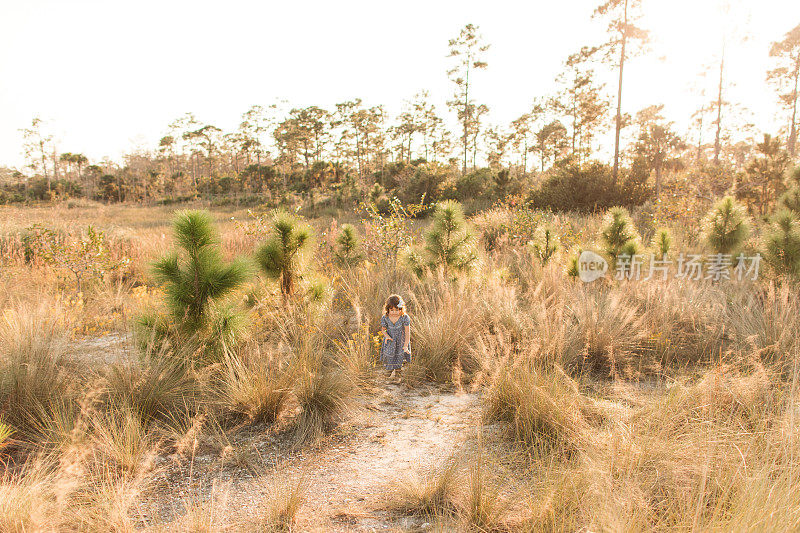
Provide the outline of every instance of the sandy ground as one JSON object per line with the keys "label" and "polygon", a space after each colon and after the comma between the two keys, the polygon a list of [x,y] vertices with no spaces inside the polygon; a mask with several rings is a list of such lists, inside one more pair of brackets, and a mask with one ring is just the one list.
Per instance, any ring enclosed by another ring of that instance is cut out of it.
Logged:
{"label": "sandy ground", "polygon": [[236,452],[221,460],[218,446],[200,446],[192,461],[171,456],[160,457],[157,461],[162,467],[150,497],[145,498],[140,508],[143,523],[162,528],[185,523],[186,507],[202,502],[208,511],[213,506],[217,524],[241,524],[257,516],[273,496],[276,472],[285,485],[301,482],[305,485],[304,502],[297,515],[296,531],[355,531],[426,530],[430,525],[421,518],[396,516],[380,508],[392,486],[417,469],[438,464],[461,444],[479,431],[480,411],[478,395],[430,386],[411,388],[403,384],[388,383],[384,376],[376,380],[374,391],[365,396],[361,411],[315,447],[292,451],[286,436],[267,426],[245,428],[230,437],[231,445]]}

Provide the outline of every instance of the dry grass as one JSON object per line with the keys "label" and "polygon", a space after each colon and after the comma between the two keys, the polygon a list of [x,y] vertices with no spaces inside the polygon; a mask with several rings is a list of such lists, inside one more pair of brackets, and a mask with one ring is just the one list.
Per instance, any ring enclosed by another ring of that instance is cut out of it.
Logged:
{"label": "dry grass", "polygon": [[392,490],[391,498],[387,506],[389,510],[400,513],[419,515],[430,517],[455,514],[456,510],[454,502],[461,478],[460,466],[458,455],[452,455],[439,464],[426,468],[420,468],[407,474],[404,478],[398,480]]}
{"label": "dry grass", "polygon": [[535,368],[528,362],[522,361],[513,363],[506,362],[497,370],[487,391],[484,403],[484,418],[487,422],[498,421],[507,423],[514,439],[529,448],[532,453],[539,455],[558,454],[569,458],[588,444],[589,425],[584,416],[584,401],[575,384],[568,376],[558,370],[548,371]]}
{"label": "dry grass", "polygon": [[220,399],[225,410],[235,417],[244,417],[251,422],[260,423],[271,423],[276,421],[290,400],[291,390],[291,383],[286,372],[280,367],[276,358],[259,353],[242,356],[226,351],[224,362],[224,372],[220,385]]}
{"label": "dry grass", "polygon": [[[0,247],[7,252],[0,278],[0,531],[132,531],[139,528],[159,455],[190,456],[199,444],[211,442],[224,458],[225,468],[256,471],[259,461],[246,458],[247,444],[236,441],[230,425],[291,423],[296,446],[312,443],[354,412],[364,394],[373,391],[378,321],[386,295],[398,291],[410,305],[414,361],[403,373],[412,386],[427,380],[467,386],[482,396],[485,431],[507,430],[502,439],[486,441],[486,457],[456,456],[397,482],[385,495],[393,512],[424,517],[435,531],[735,531],[800,529],[800,416],[797,411],[800,317],[795,286],[786,282],[718,283],[673,280],[584,284],[563,276],[563,256],[545,265],[500,239],[497,251],[487,256],[482,276],[450,283],[436,277],[421,281],[379,265],[332,272],[337,300],[333,306],[282,306],[266,284],[254,282],[250,311],[252,338],[217,363],[201,369],[181,363],[180,354],[150,353],[102,368],[87,368],[76,363],[84,339],[107,329],[125,334],[128,320],[160,298],[157,288],[147,286],[146,263],[167,249],[170,208],[154,209],[145,217],[138,208],[90,205],[57,213],[46,209],[0,211]],[[95,222],[105,227],[115,249],[134,259],[126,278],[94,283],[78,301],[62,273],[26,264],[17,233],[38,220],[62,218],[58,229]],[[272,493],[258,516],[245,522],[232,519],[236,507],[226,486],[216,487],[211,498],[189,497],[182,519],[153,527],[185,531],[291,531],[301,510],[315,513],[306,483],[270,471]],[[564,250],[591,239],[600,217],[553,217]],[[229,220],[231,213],[218,213],[226,255],[248,253],[254,241]],[[524,452],[503,469],[487,451],[510,449]],[[688,244],[690,230],[675,228]]]}

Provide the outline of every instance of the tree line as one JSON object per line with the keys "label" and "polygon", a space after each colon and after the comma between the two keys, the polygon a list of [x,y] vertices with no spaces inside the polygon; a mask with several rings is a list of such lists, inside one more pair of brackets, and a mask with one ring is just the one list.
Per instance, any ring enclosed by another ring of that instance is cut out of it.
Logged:
{"label": "tree line", "polygon": [[[688,169],[704,169],[714,180],[724,173],[724,182],[741,184],[755,197],[761,184],[745,184],[747,170],[774,174],[775,168],[755,170],[753,161],[772,159],[771,166],[787,168],[797,154],[797,107],[800,70],[800,24],[770,46],[773,65],[766,77],[776,88],[778,100],[787,117],[787,127],[762,139],[733,142],[727,134],[734,126],[734,106],[726,100],[725,38],[720,55],[717,93],[711,102],[701,102],[693,117],[694,131],[681,135],[663,115],[663,105],[652,105],[632,114],[623,112],[625,62],[643,51],[649,33],[638,26],[643,0],[608,0],[597,7],[593,15],[608,23],[608,40],[595,46],[585,46],[565,59],[554,94],[534,98],[531,107],[507,125],[490,124],[487,104],[475,101],[474,88],[487,64],[485,57],[488,46],[476,25],[468,24],[447,44],[452,67],[446,72],[454,90],[446,111],[437,108],[425,90],[407,101],[399,115],[390,118],[383,105],[369,106],[357,97],[327,109],[317,106],[288,108],[285,102],[252,106],[243,113],[237,130],[227,132],[188,113],[171,122],[155,148],[124,154],[122,165],[109,161],[90,162],[82,153],[59,152],[40,118],[35,118],[22,132],[29,173],[7,172],[1,201],[80,196],[105,201],[151,201],[169,198],[211,197],[223,195],[259,195],[273,191],[336,189],[340,197],[356,196],[378,184],[386,190],[402,185],[409,168],[417,179],[442,182],[439,188],[469,189],[469,183],[484,180],[483,189],[492,186],[500,193],[529,185],[532,178],[591,163],[605,134],[613,132],[614,152],[610,181],[616,187],[628,171],[646,175],[656,197],[660,196],[665,175]],[[597,68],[610,67],[616,74],[617,86],[609,89],[598,80]],[[458,121],[458,131],[451,131],[446,122],[447,113]]]}

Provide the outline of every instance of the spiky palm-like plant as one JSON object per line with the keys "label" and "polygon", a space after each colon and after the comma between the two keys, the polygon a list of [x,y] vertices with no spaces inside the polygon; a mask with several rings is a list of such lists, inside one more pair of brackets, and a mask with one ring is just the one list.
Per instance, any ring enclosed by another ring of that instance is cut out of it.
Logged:
{"label": "spiky palm-like plant", "polygon": [[540,230],[536,240],[531,241],[530,245],[533,252],[539,259],[544,266],[550,259],[558,249],[558,240],[550,227],[545,227]]}
{"label": "spiky palm-like plant", "polygon": [[474,267],[478,259],[475,249],[475,237],[466,222],[461,204],[453,200],[447,200],[437,204],[433,216],[433,220],[429,228],[424,234],[425,243],[421,250],[408,250],[404,257],[406,265],[420,277],[427,267],[434,270],[442,266],[446,278],[450,271],[463,272],[468,272]]}
{"label": "spiky palm-like plant", "polygon": [[750,233],[750,223],[744,207],[731,196],[726,196],[715,203],[702,222],[704,240],[715,253],[726,254],[731,254],[742,246]]}
{"label": "spiky palm-like plant", "polygon": [[784,210],[776,214],[773,220],[771,229],[765,239],[766,259],[777,272],[796,276],[800,275],[800,223],[793,212]]}
{"label": "spiky palm-like plant", "polygon": [[195,333],[210,324],[210,311],[212,306],[243,285],[249,275],[246,263],[240,260],[225,262],[222,257],[219,245],[219,238],[212,217],[207,211],[185,210],[177,214],[173,223],[174,237],[180,249],[169,253],[153,265],[153,273],[156,279],[166,285],[167,303],[177,326],[185,332]]}
{"label": "spiky palm-like plant", "polygon": [[796,216],[800,216],[800,186],[794,186],[780,197],[780,207],[787,209],[795,213]]}
{"label": "spiky palm-like plant", "polygon": [[659,257],[663,258],[669,254],[673,239],[669,229],[663,228],[657,231],[653,238],[651,245],[652,248],[659,253]]}
{"label": "spiky palm-like plant", "polygon": [[341,231],[336,240],[337,248],[334,253],[337,260],[341,265],[352,265],[356,263],[364,257],[363,253],[359,249],[360,244],[358,238],[355,228],[350,224],[345,224],[341,226]]}
{"label": "spiky palm-like plant", "polygon": [[612,265],[616,265],[617,256],[624,254],[633,255],[638,251],[638,245],[640,237],[628,212],[624,208],[618,207],[613,207],[606,214],[601,234],[604,246],[604,250],[611,260]]}
{"label": "spiky palm-like plant", "polygon": [[296,217],[284,210],[276,210],[273,215],[273,235],[256,251],[256,260],[263,273],[269,278],[278,280],[284,303],[295,294],[310,252],[313,236],[311,228]]}

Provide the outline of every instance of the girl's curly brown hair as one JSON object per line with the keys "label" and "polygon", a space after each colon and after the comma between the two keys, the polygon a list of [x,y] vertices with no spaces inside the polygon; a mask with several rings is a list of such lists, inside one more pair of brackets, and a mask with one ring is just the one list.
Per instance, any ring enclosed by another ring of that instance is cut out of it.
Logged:
{"label": "girl's curly brown hair", "polygon": [[391,294],[387,299],[384,306],[384,314],[388,316],[389,309],[394,307],[399,309],[401,313],[401,316],[406,314],[405,311],[405,302],[399,294]]}

